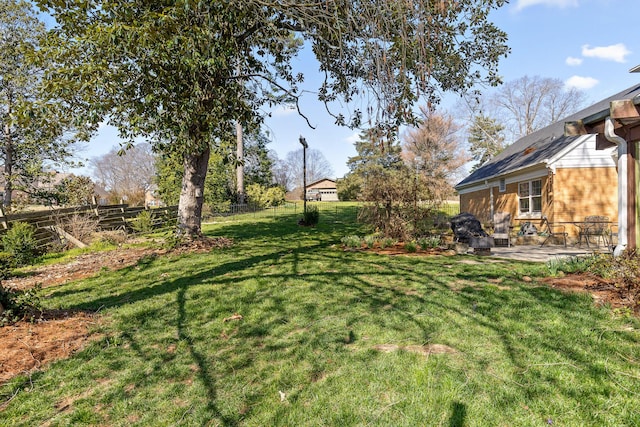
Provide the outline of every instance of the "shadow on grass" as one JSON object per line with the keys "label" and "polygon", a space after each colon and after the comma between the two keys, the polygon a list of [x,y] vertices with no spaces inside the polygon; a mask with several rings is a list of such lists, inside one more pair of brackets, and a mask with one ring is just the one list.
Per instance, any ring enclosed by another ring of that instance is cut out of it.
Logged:
{"label": "shadow on grass", "polygon": [[177,295],[178,311],[177,326],[178,338],[186,343],[193,361],[197,364],[198,370],[198,376],[206,390],[207,396],[206,409],[221,422],[223,426],[236,426],[238,422],[223,415],[216,404],[217,400],[217,391],[214,376],[210,371],[210,366],[205,355],[199,352],[194,345],[193,340],[187,331],[187,316],[185,307],[187,286],[183,283],[179,288]]}
{"label": "shadow on grass", "polygon": [[[318,351],[354,343],[359,337],[350,324],[360,321],[359,316],[381,329],[396,328],[400,333],[414,326],[419,329],[414,338],[424,344],[431,343],[438,324],[430,321],[438,316],[446,317],[451,328],[479,327],[495,337],[495,345],[505,352],[516,373],[529,382],[523,394],[534,399],[548,393],[552,387],[560,393],[577,401],[581,397],[556,375],[539,378],[543,370],[528,360],[529,353],[550,352],[551,365],[562,363],[577,366],[586,373],[589,381],[610,392],[614,391],[596,358],[606,355],[595,334],[576,341],[571,335],[557,335],[553,324],[544,324],[544,316],[559,316],[579,328],[578,334],[588,334],[596,320],[581,324],[584,311],[578,314],[573,311],[586,303],[581,297],[567,296],[554,290],[522,283],[512,272],[513,264],[490,267],[483,265],[453,267],[461,258],[424,260],[325,250],[329,244],[339,241],[346,229],[302,229],[288,219],[250,224],[226,224],[216,228],[216,233],[239,240],[231,261],[217,263],[211,258],[188,257],[198,263],[189,275],[147,286],[138,284],[135,288],[77,304],[75,308],[115,307],[176,292],[178,337],[186,343],[191,357],[198,367],[198,376],[207,392],[207,410],[227,426],[236,425],[239,421],[221,413],[217,379],[224,375],[211,365],[210,355],[198,340],[200,318],[195,317],[185,308],[190,287],[206,283],[228,293],[222,297],[232,297],[234,304],[255,307],[253,323],[244,323],[235,335],[246,340],[241,349],[229,347],[223,351],[241,351],[251,345],[264,345],[265,353],[280,351],[294,359],[311,359],[298,347],[309,346]],[[455,400],[451,405],[449,426],[465,425],[468,407]],[[281,326],[292,313],[300,317],[283,338],[279,336]],[[287,293],[287,287],[293,279],[309,300]],[[228,369],[240,370],[253,362],[250,355],[236,361]],[[499,289],[491,280],[509,275],[510,290]],[[254,290],[235,290],[239,282],[255,278]],[[454,290],[450,284],[456,280],[473,284]],[[311,375],[321,377],[323,368],[321,363]],[[386,312],[400,319],[387,323]],[[157,260],[151,260],[142,267],[151,268]],[[629,334],[624,337],[630,343],[638,343]],[[469,354],[468,359],[483,363],[481,359]],[[504,373],[505,378],[520,378],[511,373]],[[597,349],[594,355],[587,355],[588,349]],[[530,385],[544,381],[544,387]],[[513,331],[527,330],[527,334],[518,334]],[[123,277],[134,270],[123,270]],[[272,274],[269,269],[270,265],[276,266]],[[234,305],[225,303],[224,310]]]}
{"label": "shadow on grass", "polygon": [[465,426],[466,416],[466,405],[462,403],[456,401],[451,403],[451,415],[449,419],[449,427],[461,427]]}

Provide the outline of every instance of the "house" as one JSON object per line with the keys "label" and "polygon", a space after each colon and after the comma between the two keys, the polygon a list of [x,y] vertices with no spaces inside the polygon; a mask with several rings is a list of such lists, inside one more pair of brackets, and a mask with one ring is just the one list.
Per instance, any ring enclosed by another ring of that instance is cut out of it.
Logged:
{"label": "house", "polygon": [[585,119],[609,110],[612,101],[623,99],[633,99],[640,94],[640,85],[636,85],[599,102],[547,127],[521,138],[456,185],[460,198],[460,209],[473,214],[484,223],[488,223],[495,212],[506,212],[511,214],[512,226],[517,227],[528,221],[540,229],[543,216],[547,216],[550,222],[566,224],[566,230],[574,239],[580,230],[571,224],[591,215],[605,216],[615,223],[618,218],[618,191],[617,150],[614,144],[603,144],[597,134],[572,131],[578,123],[582,123]]}
{"label": "house", "polygon": [[[638,200],[639,176],[638,171],[639,167],[640,115],[640,97],[636,87],[620,93],[607,105],[600,110],[584,116],[575,121],[567,122],[565,128],[565,134],[571,136],[579,136],[587,134],[595,134],[597,148],[602,150],[612,146],[616,151],[616,158],[618,175],[617,186],[618,202],[617,235],[618,241],[613,255],[619,255],[626,249],[635,250],[640,237]],[[640,72],[640,66],[636,66],[629,71],[635,73]]]}
{"label": "house", "polygon": [[336,182],[337,181],[326,178],[321,179],[306,186],[306,199],[312,201],[339,201],[338,196]]}

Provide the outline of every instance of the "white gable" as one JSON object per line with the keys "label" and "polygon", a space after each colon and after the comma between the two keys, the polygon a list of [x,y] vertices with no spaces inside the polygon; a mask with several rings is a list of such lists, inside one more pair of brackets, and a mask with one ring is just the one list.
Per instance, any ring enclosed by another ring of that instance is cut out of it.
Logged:
{"label": "white gable", "polygon": [[615,146],[609,149],[601,150],[596,150],[596,135],[586,135],[585,137],[578,140],[549,161],[548,166],[553,169],[560,168],[576,168],[599,167],[615,167],[616,165],[611,156],[616,149]]}

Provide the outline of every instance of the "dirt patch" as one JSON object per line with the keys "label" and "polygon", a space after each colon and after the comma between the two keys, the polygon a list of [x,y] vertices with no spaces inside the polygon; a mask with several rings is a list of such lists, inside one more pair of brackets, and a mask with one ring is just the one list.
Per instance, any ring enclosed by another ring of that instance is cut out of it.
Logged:
{"label": "dirt patch", "polygon": [[614,309],[625,308],[631,310],[636,316],[640,315],[640,305],[635,301],[622,289],[618,287],[612,282],[590,274],[574,274],[561,277],[549,277],[540,281],[553,288],[569,292],[583,292],[590,293],[594,299],[594,302],[599,305],[607,305]]}
{"label": "dirt patch", "polygon": [[[20,321],[0,329],[0,385],[17,375],[37,370],[51,361],[68,357],[83,347],[91,337],[88,329],[99,321],[99,317],[94,313],[65,310],[46,310],[34,321]],[[29,270],[19,277],[15,277],[1,281],[4,287],[22,290],[29,289],[39,284],[44,288],[62,285],[73,281],[91,277],[104,271],[121,269],[137,264],[141,259],[165,255],[169,253],[202,253],[232,245],[232,241],[224,238],[202,238],[169,251],[161,248],[135,248],[119,249],[111,251],[82,254],[68,263],[43,266]]]}
{"label": "dirt patch", "polygon": [[85,345],[89,338],[89,328],[97,322],[92,313],[72,312],[48,312],[43,319],[33,323],[27,322],[21,322],[0,328],[0,341],[2,345],[0,352],[0,385],[18,374],[31,372],[54,360],[68,357]]}
{"label": "dirt patch", "polygon": [[116,270],[134,265],[143,257],[156,256],[166,253],[166,249],[136,248],[131,248],[102,252],[88,253],[80,255],[70,262],[63,264],[54,264],[31,269],[19,276],[3,280],[2,285],[9,288],[21,290],[30,289],[39,283],[43,288],[62,285],[77,280],[93,276],[102,271]]}
{"label": "dirt patch", "polygon": [[454,250],[440,247],[423,249],[417,248],[412,251],[408,250],[403,242],[401,242],[390,246],[382,247],[377,243],[372,247],[363,246],[355,248],[342,247],[346,251],[354,251],[371,252],[383,255],[394,256],[402,255],[407,256],[428,256],[439,255],[452,256],[457,254]]}
{"label": "dirt patch", "polygon": [[427,356],[433,354],[454,354],[458,353],[457,350],[445,345],[439,344],[417,345],[411,345],[403,346],[392,344],[381,344],[374,346],[374,349],[381,352],[388,353],[398,351],[406,351]]}

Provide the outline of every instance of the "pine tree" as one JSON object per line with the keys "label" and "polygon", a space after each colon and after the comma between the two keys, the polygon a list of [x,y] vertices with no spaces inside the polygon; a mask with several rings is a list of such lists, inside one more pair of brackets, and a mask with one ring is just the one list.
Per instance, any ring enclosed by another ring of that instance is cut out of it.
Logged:
{"label": "pine tree", "polygon": [[474,118],[473,122],[469,130],[469,135],[468,139],[469,145],[469,150],[472,158],[477,163],[472,167],[471,172],[473,172],[489,160],[501,152],[505,148],[504,145],[505,138],[503,132],[505,127],[496,120],[482,114],[478,114]]}

